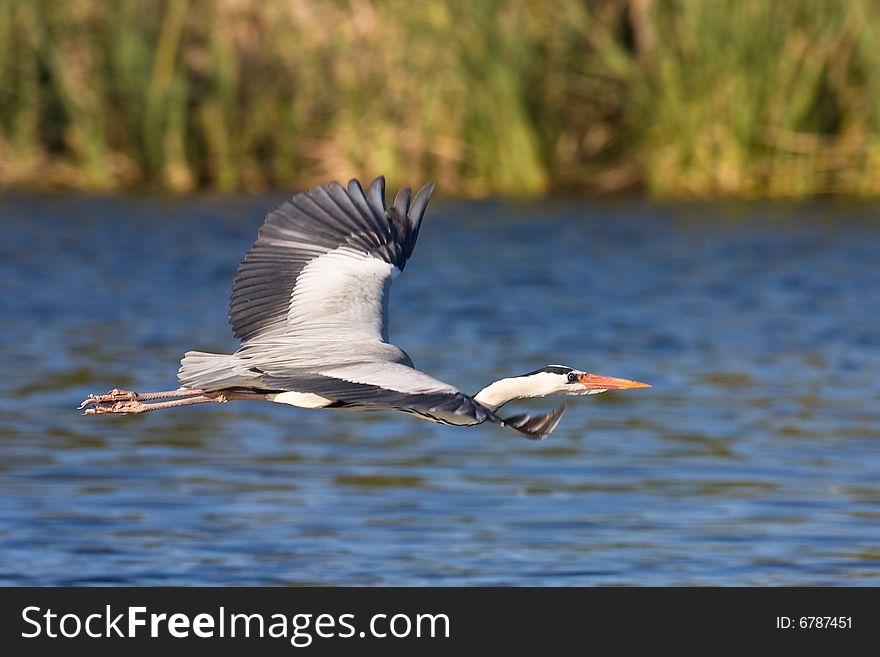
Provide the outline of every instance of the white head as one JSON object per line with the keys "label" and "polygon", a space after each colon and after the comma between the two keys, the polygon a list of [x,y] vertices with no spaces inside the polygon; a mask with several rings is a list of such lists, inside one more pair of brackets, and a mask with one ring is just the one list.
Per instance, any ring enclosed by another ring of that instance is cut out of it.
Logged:
{"label": "white head", "polygon": [[546,394],[559,393],[569,395],[592,395],[612,390],[651,387],[645,383],[584,372],[570,367],[559,365],[548,365],[518,378],[525,384],[533,387],[537,390],[550,390]]}
{"label": "white head", "polygon": [[576,396],[602,393],[606,391],[650,387],[650,385],[640,382],[588,373],[570,367],[558,365],[549,365],[517,377],[502,379],[481,390],[475,397],[477,401],[494,409],[514,399],[530,397],[541,397],[553,394],[563,394]]}

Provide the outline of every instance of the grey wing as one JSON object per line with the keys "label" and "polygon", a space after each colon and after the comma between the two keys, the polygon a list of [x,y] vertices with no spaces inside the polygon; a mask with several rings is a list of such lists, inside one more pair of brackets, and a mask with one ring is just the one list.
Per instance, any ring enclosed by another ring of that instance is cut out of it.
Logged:
{"label": "grey wing", "polygon": [[399,191],[392,207],[386,209],[384,177],[375,179],[366,195],[357,179],[350,181],[346,189],[336,182],[298,194],[268,215],[255,243],[242,260],[233,287],[230,304],[229,320],[235,336],[244,343],[298,334],[304,340],[303,349],[319,348],[314,340],[322,336],[357,341],[369,336],[383,342],[388,341],[387,298],[392,277],[403,269],[414,248],[425,209],[434,186],[428,183],[413,199],[409,188]]}
{"label": "grey wing", "polygon": [[333,402],[333,406],[364,410],[398,410],[412,413],[433,421],[456,425],[473,425],[489,420],[500,421],[491,411],[452,386],[437,380],[404,364],[367,362],[362,362],[333,367],[326,367],[317,372],[289,370],[283,375],[263,375],[262,382],[270,388],[317,394]]}
{"label": "grey wing", "polygon": [[231,295],[229,320],[235,335],[243,344],[233,356],[190,352],[184,356],[178,376],[184,387],[207,389],[230,387],[266,387],[261,381],[262,375],[280,377],[294,371],[367,360],[413,366],[406,353],[388,342],[388,301],[392,279],[403,269],[414,248],[433,184],[425,185],[414,198],[408,188],[399,191],[392,206],[386,208],[384,179],[379,177],[371,185],[367,195],[357,180],[351,180],[346,189],[336,182],[298,194],[267,216],[257,239],[240,264]]}

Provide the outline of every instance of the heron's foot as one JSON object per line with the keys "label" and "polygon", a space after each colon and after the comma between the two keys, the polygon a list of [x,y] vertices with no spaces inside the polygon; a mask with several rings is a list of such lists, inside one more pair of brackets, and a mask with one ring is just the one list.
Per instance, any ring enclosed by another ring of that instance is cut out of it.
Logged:
{"label": "heron's foot", "polygon": [[238,399],[264,400],[270,397],[268,393],[227,389],[215,391],[207,391],[181,388],[177,390],[145,393],[138,393],[130,391],[115,389],[104,395],[90,395],[79,407],[85,415],[98,414],[137,414],[162,409],[211,402],[224,403]]}
{"label": "heron's foot", "polygon": [[104,402],[91,399],[82,403],[88,402],[95,405],[84,409],[83,414],[136,414],[145,412],[151,410],[151,406],[135,400],[111,401]]}
{"label": "heron's foot", "polygon": [[136,401],[139,397],[139,393],[115,388],[103,395],[90,394],[80,405],[78,409],[82,410],[92,405],[104,405],[116,402],[125,401]]}

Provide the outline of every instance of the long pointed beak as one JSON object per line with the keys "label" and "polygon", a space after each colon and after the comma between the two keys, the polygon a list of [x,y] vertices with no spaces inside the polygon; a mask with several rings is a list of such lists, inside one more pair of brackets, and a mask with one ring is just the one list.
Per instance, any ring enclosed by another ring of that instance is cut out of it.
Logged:
{"label": "long pointed beak", "polygon": [[588,373],[579,376],[578,382],[589,390],[616,390],[651,387],[650,384],[619,378],[611,377]]}

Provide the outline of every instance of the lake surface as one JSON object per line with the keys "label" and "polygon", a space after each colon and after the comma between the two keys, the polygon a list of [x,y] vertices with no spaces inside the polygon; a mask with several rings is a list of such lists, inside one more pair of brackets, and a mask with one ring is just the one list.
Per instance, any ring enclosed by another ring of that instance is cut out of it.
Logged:
{"label": "lake surface", "polygon": [[[533,443],[495,425],[461,428],[434,425],[400,413],[365,414],[302,410],[255,402],[212,404],[129,417],[81,416],[75,408],[85,395],[119,386],[144,392],[175,388],[178,359],[187,349],[233,350],[225,311],[234,272],[265,214],[284,198],[278,194],[256,198],[176,200],[8,196],[0,198],[0,584],[61,585],[879,585],[880,573],[880,207],[842,204],[655,205],[644,202],[433,202],[413,258],[393,289],[391,336],[426,371],[471,393],[495,379],[554,363],[652,383],[654,388],[570,399],[566,416],[549,440]],[[514,408],[549,409],[559,401],[544,398]]]}

